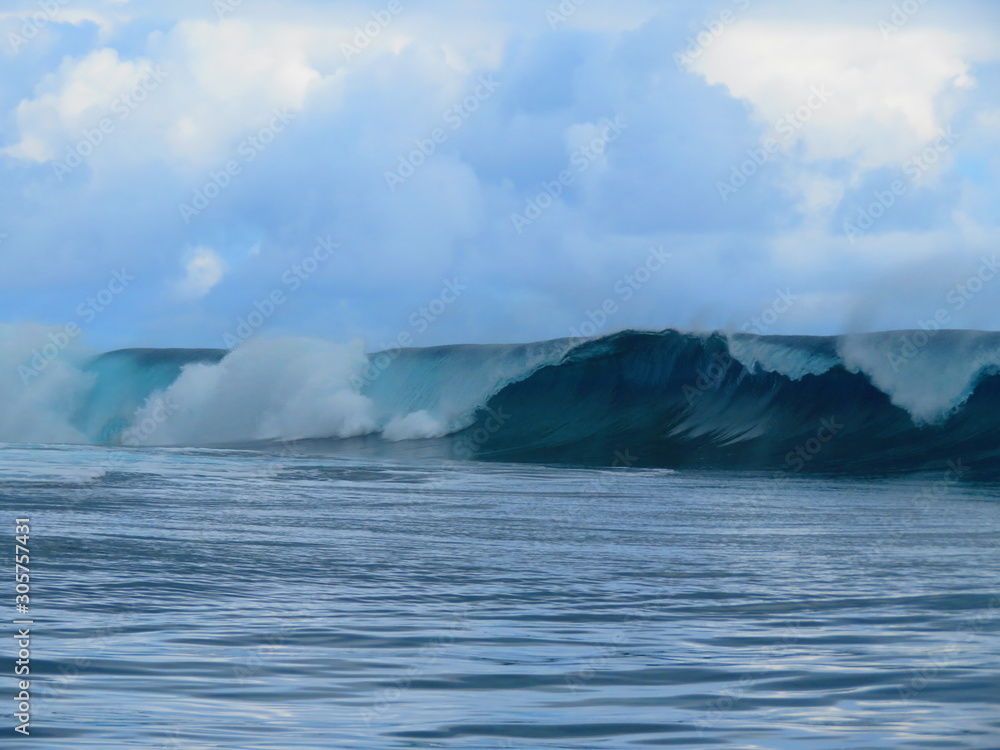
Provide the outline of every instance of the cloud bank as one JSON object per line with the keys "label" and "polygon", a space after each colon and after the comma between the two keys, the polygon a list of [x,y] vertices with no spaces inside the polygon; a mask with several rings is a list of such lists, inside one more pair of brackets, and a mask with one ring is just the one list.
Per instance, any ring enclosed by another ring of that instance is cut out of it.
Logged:
{"label": "cloud bank", "polygon": [[[404,336],[415,344],[536,340],[626,328],[745,329],[768,333],[821,333],[915,327],[946,306],[951,327],[1000,328],[1000,295],[988,282],[956,309],[950,300],[1000,249],[997,207],[1000,193],[1000,11],[990,2],[816,3],[735,0],[717,3],[482,2],[473,11],[455,0],[371,3],[48,0],[10,3],[0,17],[0,123],[0,321],[82,325],[91,346],[218,346],[255,311],[262,318],[253,335],[306,335],[380,348]],[[97,314],[81,320],[76,311],[123,271],[136,279]],[[440,296],[449,284],[465,291],[445,305]]]}

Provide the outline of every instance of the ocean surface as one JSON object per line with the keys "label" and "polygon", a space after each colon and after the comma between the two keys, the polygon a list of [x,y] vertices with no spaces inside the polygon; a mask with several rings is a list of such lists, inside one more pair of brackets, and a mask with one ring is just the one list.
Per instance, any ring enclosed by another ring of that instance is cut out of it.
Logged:
{"label": "ocean surface", "polygon": [[[871,478],[768,472],[641,468],[595,468],[322,453],[307,446],[278,450],[8,444],[0,447],[0,540],[13,551],[14,518],[31,520],[32,713],[30,739],[4,728],[4,747],[283,750],[314,748],[683,748],[825,750],[876,748],[1000,749],[1000,486],[971,478],[960,455],[946,455],[932,472]],[[3,684],[8,707],[15,691],[11,648],[6,646]],[[13,614],[14,582],[9,577],[6,609]]]}

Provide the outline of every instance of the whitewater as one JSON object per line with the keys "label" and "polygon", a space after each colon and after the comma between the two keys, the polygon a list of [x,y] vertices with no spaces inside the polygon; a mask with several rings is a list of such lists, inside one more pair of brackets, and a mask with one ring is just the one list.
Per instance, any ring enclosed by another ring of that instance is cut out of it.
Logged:
{"label": "whitewater", "polygon": [[0,416],[0,441],[15,443],[196,447],[264,446],[274,442],[311,441],[335,450],[411,455],[414,450],[445,458],[603,466],[621,465],[673,468],[734,468],[873,473],[936,470],[960,460],[989,475],[1000,467],[1000,427],[994,417],[1000,396],[1000,333],[972,331],[897,331],[832,337],[626,331],[591,339],[562,339],[525,344],[467,345],[393,349],[367,354],[362,341],[253,338],[234,349],[130,349],[97,354],[68,345],[30,325],[0,325],[0,392],[8,406]]}
{"label": "whitewater", "polygon": [[32,652],[31,744],[41,750],[132,748],[167,750],[386,749],[533,750],[681,747],[884,750],[917,747],[992,750],[999,748],[1000,586],[997,400],[1000,396],[1000,333],[905,331],[834,337],[626,331],[597,338],[366,351],[364,343],[254,337],[233,349],[141,349],[89,352],[64,330],[18,324],[0,328],[0,512],[11,551],[16,519],[30,519]]}

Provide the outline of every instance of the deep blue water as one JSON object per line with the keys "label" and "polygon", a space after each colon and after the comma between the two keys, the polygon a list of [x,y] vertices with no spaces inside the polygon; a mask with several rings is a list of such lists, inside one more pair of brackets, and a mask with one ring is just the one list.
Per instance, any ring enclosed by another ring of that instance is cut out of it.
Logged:
{"label": "deep blue water", "polygon": [[[961,482],[944,473],[882,480],[788,477],[777,483],[752,474],[556,468],[499,464],[382,461],[204,450],[7,447],[0,451],[1,542],[12,549],[14,517],[31,516],[34,701],[30,739],[5,739],[4,746],[42,748],[275,748],[768,748],[822,750],[873,748],[1000,748],[1000,488]],[[13,581],[8,577],[5,622],[13,635]],[[5,702],[14,696],[13,678],[4,677]],[[4,676],[12,672],[9,646],[4,648]]]}

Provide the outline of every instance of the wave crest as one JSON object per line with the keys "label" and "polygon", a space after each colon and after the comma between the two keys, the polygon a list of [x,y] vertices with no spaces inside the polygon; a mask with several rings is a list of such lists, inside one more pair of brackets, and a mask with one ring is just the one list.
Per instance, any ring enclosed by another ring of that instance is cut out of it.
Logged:
{"label": "wave crest", "polygon": [[636,455],[633,465],[884,471],[926,469],[958,458],[997,467],[1000,431],[992,414],[1000,397],[1000,334],[963,331],[895,332],[834,337],[729,335],[628,331],[585,341],[567,339],[519,345],[456,346],[393,350],[366,356],[362,342],[337,343],[308,339],[254,339],[234,350],[123,350],[91,358],[70,349],[25,383],[17,371],[46,329],[0,325],[0,355],[7,365],[0,376],[0,390],[9,405],[0,418],[0,439],[9,442],[80,442],[183,446],[228,445],[283,440],[344,440],[375,435],[382,445],[437,441],[450,456],[619,466],[618,455]]}

